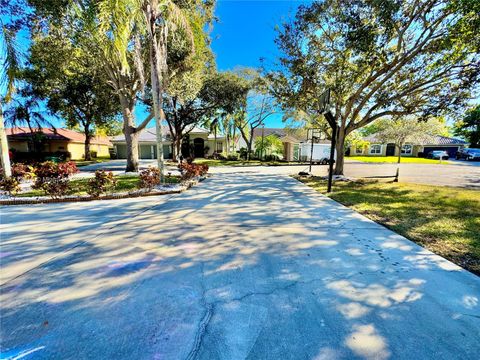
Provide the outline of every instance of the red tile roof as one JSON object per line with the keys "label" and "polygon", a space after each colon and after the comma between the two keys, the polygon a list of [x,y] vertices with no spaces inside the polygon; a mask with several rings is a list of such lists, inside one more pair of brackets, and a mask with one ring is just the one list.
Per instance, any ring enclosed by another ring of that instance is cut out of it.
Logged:
{"label": "red tile roof", "polygon": [[[47,139],[54,140],[62,140],[72,142],[81,143],[85,143],[85,135],[79,132],[72,130],[61,128],[54,129],[52,128],[32,128],[33,133],[42,133]],[[7,135],[12,139],[24,139],[32,135],[32,131],[27,127],[15,127],[13,128],[7,128],[6,131]],[[102,136],[96,136],[91,140],[91,144],[100,145],[104,145],[111,146],[111,143],[108,137]]]}

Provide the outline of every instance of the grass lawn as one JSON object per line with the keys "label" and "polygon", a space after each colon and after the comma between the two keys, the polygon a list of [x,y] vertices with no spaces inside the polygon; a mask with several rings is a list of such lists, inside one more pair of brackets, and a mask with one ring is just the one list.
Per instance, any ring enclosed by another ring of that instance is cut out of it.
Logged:
{"label": "grass lawn", "polygon": [[[122,175],[117,177],[116,175],[117,183],[113,192],[127,192],[133,190],[139,189],[139,177],[135,175]],[[71,190],[67,195],[87,195],[87,187],[89,178],[83,178],[79,179],[75,179],[70,181]],[[19,197],[26,197],[45,196],[44,192],[41,190],[32,190],[32,191],[23,193],[16,195]],[[165,179],[167,183],[178,183],[181,179],[178,177],[171,176]]]}
{"label": "grass lawn", "polygon": [[[329,197],[355,210],[369,218],[383,225],[476,274],[480,275],[480,191],[437,186],[402,183],[387,183],[373,182],[359,183],[336,182]],[[326,194],[326,182],[317,178],[300,180],[308,185],[321,192]]]}
{"label": "grass lawn", "polygon": [[[376,163],[397,163],[398,159],[396,156],[349,156],[344,158],[347,160],[354,160],[363,162]],[[439,160],[428,159],[424,158],[410,157],[402,157],[401,160],[402,163],[411,163],[434,164],[452,164],[446,160],[442,160],[442,162]]]}

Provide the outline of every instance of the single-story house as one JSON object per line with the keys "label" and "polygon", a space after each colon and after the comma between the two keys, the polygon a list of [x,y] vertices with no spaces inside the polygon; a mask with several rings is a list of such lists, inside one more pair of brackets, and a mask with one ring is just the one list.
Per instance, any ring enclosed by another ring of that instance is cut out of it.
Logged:
{"label": "single-story house", "polygon": [[[73,130],[61,128],[38,128],[18,127],[6,129],[9,150],[18,155],[32,153],[60,154],[64,154],[72,160],[80,160],[85,158],[85,149],[84,145],[85,139],[85,134]],[[108,157],[111,143],[107,137],[100,136],[96,136],[91,139],[90,151],[94,157]]]}
{"label": "single-story house", "polygon": [[[436,150],[447,151],[450,157],[454,157],[458,150],[467,146],[469,144],[465,141],[460,139],[441,136],[430,137],[422,144],[407,142],[403,147],[401,151],[401,156],[411,156],[415,157],[420,156],[425,156],[430,152]],[[350,155],[353,156],[367,155],[374,156],[398,156],[399,149],[395,145],[394,143],[381,143],[375,138],[375,134],[363,138],[368,144],[362,147],[354,146],[350,146]]]}
{"label": "single-story house", "polygon": [[[182,156],[187,157],[192,156],[200,158],[211,155],[215,152],[220,153],[226,151],[225,137],[220,134],[216,137],[207,130],[199,127],[194,127],[182,140]],[[139,154],[139,159],[157,159],[156,138],[156,128],[148,128],[141,131],[138,138]],[[125,137],[123,134],[110,138],[115,149],[118,159],[126,159],[127,149]],[[167,127],[162,127],[163,137],[163,149],[165,158],[172,158],[172,141],[170,132]]]}
{"label": "single-story house", "polygon": [[[306,141],[306,137],[299,133],[290,129],[280,128],[256,128],[253,132],[253,139],[252,150],[255,151],[255,141],[257,138],[266,137],[272,135],[277,136],[281,141],[283,145],[283,160],[288,161],[299,161],[299,143]],[[237,144],[238,150],[247,147],[246,143],[243,138],[240,138]]]}

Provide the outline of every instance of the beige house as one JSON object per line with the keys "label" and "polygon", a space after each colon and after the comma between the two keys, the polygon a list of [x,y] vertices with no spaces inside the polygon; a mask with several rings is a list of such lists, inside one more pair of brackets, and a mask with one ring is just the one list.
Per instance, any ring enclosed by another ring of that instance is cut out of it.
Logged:
{"label": "beige house", "polygon": [[[56,129],[48,128],[34,128],[31,130],[25,126],[6,129],[9,148],[14,157],[27,157],[28,153],[36,153],[40,152],[49,155],[62,155],[73,160],[80,160],[85,158],[85,135],[79,132],[72,130],[60,128]],[[91,139],[90,151],[94,157],[108,157],[111,144],[107,137],[97,136]]]}
{"label": "beige house", "polygon": [[[185,157],[194,156],[192,157],[202,158],[206,156],[211,156],[214,152],[221,153],[226,151],[225,137],[221,134],[216,137],[207,130],[199,127],[194,127],[182,140],[182,155]],[[156,130],[151,128],[147,128],[140,133],[138,142],[140,159],[157,159],[156,136]],[[122,159],[126,159],[127,149],[124,134],[113,137],[111,141],[115,149],[117,158]],[[163,127],[163,147],[164,157],[168,159],[172,157],[172,139],[168,128]]]}
{"label": "beige house", "polygon": [[[454,157],[458,150],[467,146],[468,143],[460,139],[452,138],[441,136],[435,136],[431,139],[430,139],[424,144],[406,143],[401,150],[401,156],[423,157],[432,151],[439,150],[446,151],[450,157]],[[398,156],[399,150],[393,143],[382,143],[376,140],[375,135],[371,135],[364,138],[366,143],[364,147],[352,146],[350,148],[350,156]]]}
{"label": "beige house", "polygon": [[[279,138],[283,145],[283,156],[282,160],[289,161],[299,161],[299,143],[306,141],[306,137],[292,130],[283,128],[256,128],[253,132],[253,151],[255,151],[255,141],[257,138],[266,137],[271,135],[275,135]],[[237,146],[237,150],[247,147],[245,141],[240,136]]]}

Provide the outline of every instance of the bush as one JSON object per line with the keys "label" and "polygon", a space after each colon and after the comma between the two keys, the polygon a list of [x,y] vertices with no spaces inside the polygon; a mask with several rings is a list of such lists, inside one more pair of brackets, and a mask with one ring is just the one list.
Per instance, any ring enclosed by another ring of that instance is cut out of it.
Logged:
{"label": "bush", "polygon": [[35,170],[33,166],[24,164],[22,163],[14,163],[11,168],[12,172],[12,177],[13,177],[19,181],[25,179],[31,179],[35,178]]}
{"label": "bush", "polygon": [[264,161],[279,161],[280,159],[281,158],[277,155],[273,154],[268,154],[270,155],[266,155],[264,159],[266,160]]}
{"label": "bush", "polygon": [[11,196],[16,194],[20,191],[19,181],[13,176],[9,178],[4,178],[0,180],[0,190],[7,193]]}
{"label": "bush", "polygon": [[230,154],[227,156],[227,160],[231,161],[235,161],[239,160],[239,158],[238,154]]}
{"label": "bush", "polygon": [[201,176],[205,175],[208,171],[209,168],[207,164],[199,164],[191,163],[193,164],[186,163],[182,163],[179,165],[179,169],[182,175],[182,179],[185,180],[193,178],[197,176]]}
{"label": "bush", "polygon": [[159,185],[161,181],[160,176],[160,171],[158,168],[150,167],[148,168],[140,171],[140,187],[146,189],[150,191],[157,185]]}
{"label": "bush", "polygon": [[87,192],[90,196],[97,197],[103,193],[113,190],[116,186],[117,180],[112,172],[107,172],[104,170],[97,170],[95,173],[95,177],[88,181]]}
{"label": "bush", "polygon": [[32,188],[37,189],[41,189],[54,198],[62,196],[66,194],[70,188],[69,180],[68,177],[78,171],[75,162],[56,163],[52,161],[47,161],[38,165],[35,170],[37,178]]}

